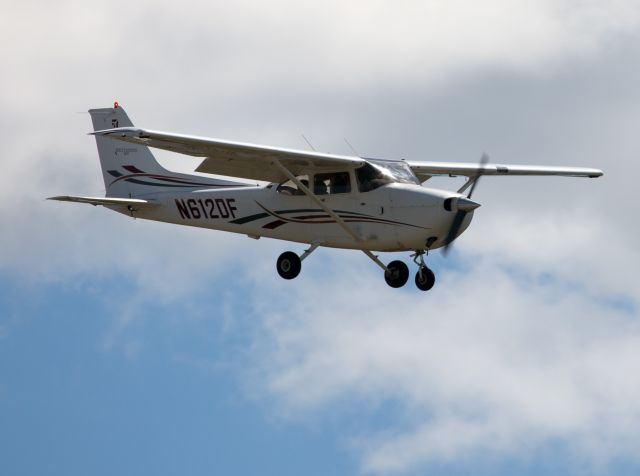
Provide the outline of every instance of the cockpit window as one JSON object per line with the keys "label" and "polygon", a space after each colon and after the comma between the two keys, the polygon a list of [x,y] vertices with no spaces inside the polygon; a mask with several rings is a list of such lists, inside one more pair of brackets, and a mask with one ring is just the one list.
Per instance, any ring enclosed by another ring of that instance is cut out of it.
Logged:
{"label": "cockpit window", "polygon": [[379,168],[374,166],[367,162],[362,166],[356,170],[356,176],[360,192],[368,192],[393,181],[389,176],[384,174]]}
{"label": "cockpit window", "polygon": [[387,161],[372,159],[367,159],[364,165],[356,170],[356,176],[360,192],[368,192],[386,184],[395,182],[397,183],[420,184],[414,173],[405,162],[395,161]]}
{"label": "cockpit window", "polygon": [[338,172],[336,173],[325,173],[315,174],[314,179],[314,194],[319,195],[347,193],[351,191],[349,172]]}
{"label": "cockpit window", "polygon": [[[278,192],[285,195],[304,195],[304,192],[292,181],[290,180],[280,184],[277,189]],[[307,175],[303,175],[296,178],[301,181],[300,182],[307,187],[309,187],[309,179]]]}

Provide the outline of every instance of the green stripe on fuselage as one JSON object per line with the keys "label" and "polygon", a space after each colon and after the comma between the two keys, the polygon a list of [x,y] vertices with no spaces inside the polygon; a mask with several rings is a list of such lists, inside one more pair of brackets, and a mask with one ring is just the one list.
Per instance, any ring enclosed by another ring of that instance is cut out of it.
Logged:
{"label": "green stripe on fuselage", "polygon": [[238,224],[243,224],[256,220],[267,217],[270,215],[266,213],[258,213],[260,214],[256,214],[236,219],[229,222],[229,223]]}

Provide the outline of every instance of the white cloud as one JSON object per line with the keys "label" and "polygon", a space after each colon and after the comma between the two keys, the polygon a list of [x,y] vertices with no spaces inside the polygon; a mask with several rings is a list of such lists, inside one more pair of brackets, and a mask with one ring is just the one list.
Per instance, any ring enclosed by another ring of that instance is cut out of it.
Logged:
{"label": "white cloud", "polygon": [[635,1],[596,1],[570,0],[556,1],[496,0],[480,2],[455,1],[293,2],[284,0],[260,4],[249,0],[237,2],[190,2],[180,5],[169,2],[113,2],[91,5],[75,1],[56,2],[55,6],[30,1],[11,4],[0,25],[0,40],[11,45],[4,60],[7,71],[3,103],[13,111],[36,110],[42,103],[86,105],[78,99],[111,99],[115,92],[122,101],[150,101],[171,106],[177,112],[197,96],[212,104],[208,96],[217,102],[211,113],[249,107],[244,98],[258,99],[271,91],[345,91],[355,95],[367,90],[457,82],[469,74],[498,69],[519,71],[536,75],[570,64],[577,58],[587,58],[607,52],[629,35],[635,35],[640,21],[640,9]]}
{"label": "white cloud", "polygon": [[387,290],[380,275],[374,280],[355,274],[356,263],[349,259],[350,271],[342,272],[330,283],[304,283],[274,299],[274,288],[257,294],[256,301],[262,303],[258,314],[264,315],[264,329],[257,334],[256,375],[264,375],[261,383],[283,414],[293,418],[333,413],[340,402],[398,402],[407,415],[378,434],[350,435],[358,441],[364,471],[377,473],[402,472],[427,463],[459,460],[482,453],[500,457],[528,455],[551,440],[561,441],[590,463],[637,455],[640,432],[640,383],[629,377],[640,372],[640,330],[637,325],[637,315],[602,303],[568,287],[538,283],[526,267],[517,270],[527,278],[522,280],[489,259],[482,259],[463,271],[441,273],[438,287],[428,295]]}

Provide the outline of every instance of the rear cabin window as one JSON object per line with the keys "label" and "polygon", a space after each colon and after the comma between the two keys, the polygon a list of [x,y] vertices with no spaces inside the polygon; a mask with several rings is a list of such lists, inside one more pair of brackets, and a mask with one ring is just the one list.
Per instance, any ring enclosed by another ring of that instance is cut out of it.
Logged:
{"label": "rear cabin window", "polygon": [[[304,193],[293,181],[289,180],[280,184],[277,189],[278,192],[285,195],[304,195]],[[296,177],[304,186],[309,187],[309,179],[307,175],[306,175]]]}
{"label": "rear cabin window", "polygon": [[321,195],[347,193],[351,192],[350,176],[348,172],[339,172],[335,173],[326,173],[316,174],[314,177],[314,194]]}

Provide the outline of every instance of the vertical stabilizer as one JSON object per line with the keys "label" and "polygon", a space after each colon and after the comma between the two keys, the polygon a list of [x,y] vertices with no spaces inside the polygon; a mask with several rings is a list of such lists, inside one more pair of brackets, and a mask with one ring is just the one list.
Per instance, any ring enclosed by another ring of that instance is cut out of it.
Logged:
{"label": "vertical stabilizer", "polygon": [[[125,143],[108,137],[95,136],[106,190],[106,197],[140,197],[161,192],[226,186],[243,185],[234,182],[193,175],[171,172],[161,166],[151,152],[148,147],[142,145]],[[132,127],[133,124],[122,107],[115,103],[113,108],[102,108],[89,110],[93,125],[94,131],[124,127]]]}
{"label": "vertical stabilizer", "polygon": [[[136,170],[145,173],[165,175],[169,172],[159,164],[147,146],[125,144],[105,137],[96,136],[96,140],[107,196],[122,197],[129,197],[136,194],[136,184],[121,178]],[[113,108],[89,109],[93,125],[94,131],[124,127],[131,127],[133,124],[122,107],[116,103]]]}

